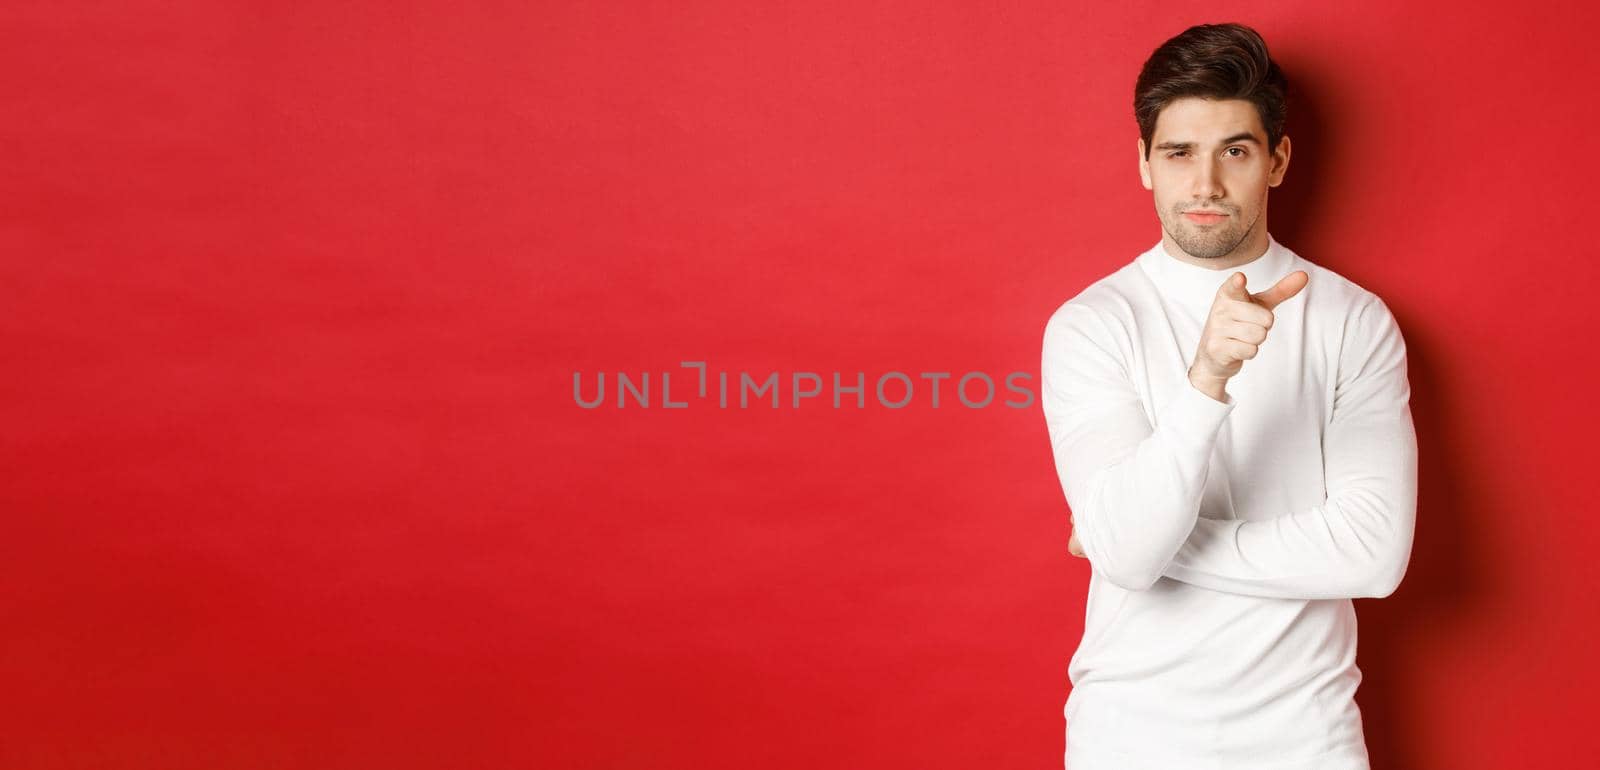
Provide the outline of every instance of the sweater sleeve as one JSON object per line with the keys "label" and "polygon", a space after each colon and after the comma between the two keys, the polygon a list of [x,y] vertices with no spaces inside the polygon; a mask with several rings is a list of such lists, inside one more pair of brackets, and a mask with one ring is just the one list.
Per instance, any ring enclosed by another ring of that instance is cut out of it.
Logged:
{"label": "sweater sleeve", "polygon": [[1332,415],[1322,437],[1326,500],[1308,509],[1262,520],[1218,520],[1202,518],[1166,569],[1165,576],[1208,589],[1264,597],[1301,599],[1380,598],[1391,594],[1401,581],[1410,559],[1417,505],[1417,443],[1410,409],[1405,346],[1393,314],[1376,296],[1358,312],[1340,357]]}
{"label": "sweater sleeve", "polygon": [[1041,367],[1041,400],[1058,477],[1073,514],[1076,529],[1091,567],[1119,587],[1144,591],[1156,582],[1196,524],[1218,428],[1235,406],[1231,396],[1219,402],[1185,382],[1151,425],[1108,328],[1091,307],[1069,303],[1061,307],[1046,326]]}

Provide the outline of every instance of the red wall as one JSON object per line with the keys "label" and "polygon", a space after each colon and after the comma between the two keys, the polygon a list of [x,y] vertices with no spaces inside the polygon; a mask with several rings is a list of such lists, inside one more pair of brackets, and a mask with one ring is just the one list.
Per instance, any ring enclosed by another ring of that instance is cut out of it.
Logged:
{"label": "red wall", "polygon": [[[1289,247],[1383,295],[1407,335],[1422,456],[1420,525],[1409,576],[1391,599],[1359,602],[1363,709],[1377,769],[1568,767],[1600,752],[1593,725],[1596,511],[1578,492],[1593,473],[1594,300],[1595,52],[1593,6],[1226,2],[1202,16],[1177,4],[780,3],[776,4],[13,3],[0,10],[4,159],[0,182],[0,606],[0,767],[1040,768],[1060,766],[1067,663],[1081,632],[1088,564],[1066,556],[1067,516],[1038,407],[967,409],[952,398],[884,409],[869,388],[882,372],[1036,372],[1043,324],[1055,306],[1159,239],[1151,201],[1136,177],[1132,79],[1151,48],[1194,22],[1239,20],[1259,28],[1296,84],[1292,167],[1272,199],[1271,232]],[[868,407],[833,410],[829,398],[725,411],[695,396],[685,409],[575,405],[572,374],[673,372],[674,400],[689,396],[689,359],[729,373],[864,372]]]}

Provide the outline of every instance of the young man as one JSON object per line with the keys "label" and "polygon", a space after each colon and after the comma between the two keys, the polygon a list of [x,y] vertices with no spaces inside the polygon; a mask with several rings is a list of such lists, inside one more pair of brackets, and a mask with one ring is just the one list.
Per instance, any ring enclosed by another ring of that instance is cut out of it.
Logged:
{"label": "young man", "polygon": [[1390,309],[1375,294],[1287,249],[1267,233],[1267,197],[1289,167],[1290,140],[1283,135],[1286,81],[1260,37],[1246,26],[1195,26],[1160,46],[1143,66],[1135,91],[1140,177],[1153,196],[1163,235],[1159,243],[1065,302],[1050,318],[1044,333],[1041,400],[1059,478],[1074,519],[1073,547],[1092,564],[1084,635],[1068,669],[1073,688],[1065,705],[1068,770],[1367,770],[1368,758],[1355,693],[1360,682],[1353,598],[1388,596],[1408,567],[1416,510],[1416,441],[1410,410],[1405,345]]}

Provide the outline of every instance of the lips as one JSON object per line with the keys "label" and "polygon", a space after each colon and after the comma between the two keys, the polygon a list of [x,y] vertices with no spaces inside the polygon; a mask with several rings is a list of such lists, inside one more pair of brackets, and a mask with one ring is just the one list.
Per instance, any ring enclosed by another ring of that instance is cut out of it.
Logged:
{"label": "lips", "polygon": [[1215,224],[1224,221],[1228,215],[1222,212],[1200,211],[1185,212],[1184,216],[1193,222],[1200,224]]}

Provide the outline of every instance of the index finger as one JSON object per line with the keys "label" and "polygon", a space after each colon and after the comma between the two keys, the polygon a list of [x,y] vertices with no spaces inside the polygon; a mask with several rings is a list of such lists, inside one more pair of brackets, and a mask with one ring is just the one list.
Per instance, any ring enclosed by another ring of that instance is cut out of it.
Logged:
{"label": "index finger", "polygon": [[1270,288],[1264,291],[1251,295],[1251,300],[1270,310],[1300,292],[1309,283],[1309,276],[1305,271],[1297,270],[1287,275]]}

